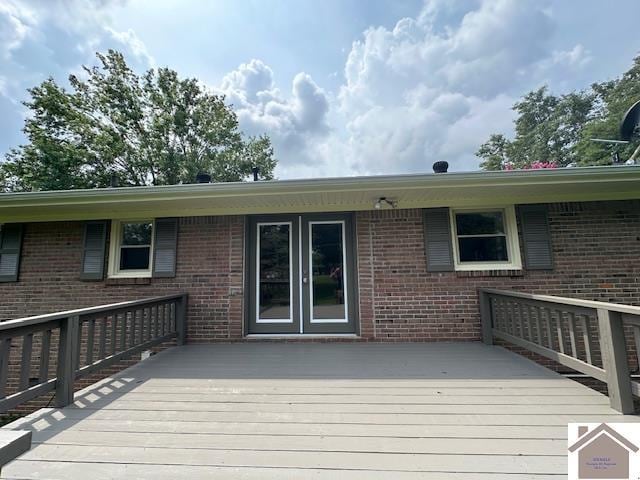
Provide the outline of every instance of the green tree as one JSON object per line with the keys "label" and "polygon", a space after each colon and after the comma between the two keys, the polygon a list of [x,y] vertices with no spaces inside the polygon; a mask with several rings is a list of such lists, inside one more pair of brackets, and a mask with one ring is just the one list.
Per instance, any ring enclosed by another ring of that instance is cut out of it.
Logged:
{"label": "green tree", "polygon": [[243,180],[251,174],[252,167],[259,166],[262,178],[271,179],[276,162],[269,138],[265,136],[245,138],[239,129],[237,117],[221,96],[210,92],[193,79],[181,79],[175,71],[167,68],[151,69],[139,77],[127,64],[122,54],[111,50],[106,54],[97,54],[100,66],[84,67],[83,79],[71,74],[69,91],[50,78],[29,91],[31,99],[25,104],[31,112],[23,127],[29,143],[10,151],[0,166],[0,185],[6,190],[50,190],[103,187],[108,186],[113,175],[117,176],[120,185],[132,186],[192,183],[198,172],[207,172],[218,182]]}
{"label": "green tree", "polygon": [[513,108],[518,114],[515,124],[515,136],[513,140],[509,140],[500,134],[492,134],[487,142],[480,146],[476,155],[482,159],[481,167],[487,170],[511,168],[525,168],[542,163],[558,166],[563,166],[576,161],[575,146],[580,139],[582,125],[588,120],[594,100],[593,94],[585,92],[575,92],[557,97],[549,93],[546,86],[525,95]]}
{"label": "green tree", "polygon": [[476,154],[479,157],[483,159],[480,167],[486,170],[502,170],[509,161],[509,155],[507,151],[509,147],[510,143],[503,134],[492,134],[487,142],[481,145]]}
{"label": "green tree", "polygon": [[475,154],[482,160],[481,167],[486,170],[513,168],[530,168],[538,164],[561,166],[572,164],[583,166],[610,164],[612,152],[617,151],[623,160],[630,158],[640,143],[636,140],[627,145],[611,144],[594,142],[592,138],[618,139],[620,122],[628,108],[640,99],[640,56],[635,58],[632,67],[618,79],[594,84],[586,91],[578,91],[559,96],[551,95],[546,87],[530,92],[513,106],[517,114],[514,139],[508,139],[500,134],[492,134]]}

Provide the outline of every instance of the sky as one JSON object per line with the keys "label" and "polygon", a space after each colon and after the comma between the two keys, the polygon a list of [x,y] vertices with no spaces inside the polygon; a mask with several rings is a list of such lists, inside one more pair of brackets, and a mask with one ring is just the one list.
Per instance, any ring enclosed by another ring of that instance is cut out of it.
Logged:
{"label": "sky", "polygon": [[21,131],[27,111],[21,102],[28,98],[26,90],[50,76],[64,84],[68,75],[96,62],[95,53],[112,48],[122,52],[137,71],[168,66],[184,77],[195,77],[210,90],[224,95],[238,115],[241,128],[248,136],[265,133],[271,137],[278,162],[277,178],[297,178],[429,172],[434,161],[447,160],[451,171],[478,170],[479,160],[474,153],[492,132],[513,134],[513,104],[526,92],[546,84],[556,94],[587,88],[592,83],[614,78],[627,70],[640,50],[637,29],[640,7],[639,0],[130,0],[0,0],[0,155],[25,141]]}

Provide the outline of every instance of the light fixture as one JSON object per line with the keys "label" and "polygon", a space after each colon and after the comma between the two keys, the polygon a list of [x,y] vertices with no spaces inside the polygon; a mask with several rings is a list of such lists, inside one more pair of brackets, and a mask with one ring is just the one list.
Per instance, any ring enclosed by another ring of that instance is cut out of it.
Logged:
{"label": "light fixture", "polygon": [[379,197],[375,203],[374,206],[375,209],[381,209],[385,204],[393,209],[397,208],[397,201],[389,199],[385,197]]}

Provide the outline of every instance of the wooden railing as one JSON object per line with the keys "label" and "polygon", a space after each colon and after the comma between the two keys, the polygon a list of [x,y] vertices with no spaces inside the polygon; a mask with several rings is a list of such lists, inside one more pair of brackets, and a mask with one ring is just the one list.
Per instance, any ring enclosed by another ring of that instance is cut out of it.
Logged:
{"label": "wooden railing", "polygon": [[[495,337],[548,358],[577,371],[607,383],[611,407],[623,413],[634,413],[633,394],[640,396],[640,383],[631,380],[629,365],[626,330],[632,335],[636,355],[640,355],[640,307],[562,297],[489,289],[479,289],[479,298],[482,326],[482,337],[485,344],[492,344]],[[640,357],[636,360],[640,365]]]}
{"label": "wooden railing", "polygon": [[124,358],[175,338],[179,345],[185,341],[187,294],[177,294],[80,309],[0,322],[0,412],[5,412],[25,402],[55,390],[55,406],[60,407],[73,403],[74,381],[116,363]]}

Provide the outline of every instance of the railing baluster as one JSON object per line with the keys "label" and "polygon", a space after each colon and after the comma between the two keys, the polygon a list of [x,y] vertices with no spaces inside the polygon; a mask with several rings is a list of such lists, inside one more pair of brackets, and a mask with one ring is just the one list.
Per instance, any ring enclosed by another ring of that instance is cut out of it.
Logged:
{"label": "railing baluster", "polygon": [[140,343],[144,343],[146,340],[147,331],[146,330],[146,319],[145,315],[146,313],[146,309],[141,307],[140,312]]}
{"label": "railing baluster", "polygon": [[516,322],[516,306],[515,302],[509,302],[509,310],[508,312],[510,320],[509,325],[509,332],[510,334],[515,336],[517,335],[516,330],[517,323]]}
{"label": "railing baluster", "polygon": [[519,337],[525,339],[526,337],[526,325],[524,307],[519,303],[517,303],[518,318],[519,324]]}
{"label": "railing baluster", "polygon": [[572,312],[567,312],[567,316],[569,331],[569,336],[572,355],[574,358],[578,358],[578,354],[577,347],[575,327],[576,327],[575,314]]}
{"label": "railing baluster", "polygon": [[73,342],[72,348],[74,348],[73,361],[73,369],[77,371],[80,367],[81,359],[81,350],[82,338],[83,338],[82,334],[84,327],[84,322],[80,319],[78,323],[77,329],[74,330],[74,332],[77,337]]}
{"label": "railing baluster", "polygon": [[99,359],[105,358],[106,354],[106,334],[107,322],[106,318],[102,318],[100,322],[100,326],[99,349]]}
{"label": "railing baluster", "polygon": [[502,319],[503,313],[503,304],[502,299],[496,297],[495,302],[495,308],[493,321],[492,326],[492,328],[499,331]]}
{"label": "railing baluster", "polygon": [[554,316],[556,320],[556,327],[559,349],[562,354],[565,354],[565,344],[563,334],[563,316],[561,311],[554,309],[553,312],[555,312]]}
{"label": "railing baluster", "polygon": [[504,300],[506,301],[503,301],[503,308],[502,312],[503,314],[501,326],[501,331],[506,332],[508,332],[509,329],[510,315],[509,311],[510,307],[510,303],[508,300]]}
{"label": "railing baluster", "polygon": [[593,344],[591,334],[591,330],[589,324],[589,319],[587,315],[581,315],[581,320],[583,332],[583,340],[585,351],[586,358],[586,362],[593,365],[592,351],[593,353]]}
{"label": "railing baluster", "polygon": [[640,326],[636,325],[633,325],[632,328],[633,332],[634,344],[636,352],[636,358],[638,366],[639,371],[640,369]]}
{"label": "railing baluster", "polygon": [[158,337],[158,306],[154,305],[152,309],[153,333],[154,337]]}
{"label": "railing baluster", "polygon": [[541,326],[541,311],[540,307],[536,306],[532,306],[531,308],[535,313],[535,320],[536,330],[537,342],[540,346],[544,344]]}
{"label": "railing baluster", "polygon": [[153,338],[152,310],[151,307],[145,307],[143,310],[143,317],[145,325],[144,329],[145,331],[145,339],[148,340]]}
{"label": "railing baluster", "polygon": [[131,322],[130,341],[129,346],[131,347],[135,346],[136,342],[136,333],[137,313],[137,309],[136,311],[135,309],[131,311]]}
{"label": "railing baluster", "polygon": [[111,355],[115,354],[117,346],[117,329],[118,321],[117,323],[118,315],[114,313],[111,317],[111,334],[110,351]]}
{"label": "railing baluster", "polygon": [[7,338],[0,340],[0,398],[4,398],[6,395],[6,388],[8,377],[8,370],[12,340],[11,338]]}
{"label": "railing baluster", "polygon": [[29,382],[31,367],[31,362],[33,342],[33,333],[24,336],[22,346],[22,352],[20,368],[20,374],[19,389],[22,390],[29,388]]}
{"label": "railing baluster", "polygon": [[546,319],[547,344],[548,348],[553,349],[554,345],[552,331],[552,318],[551,309],[543,308],[544,315]]}
{"label": "railing baluster", "polygon": [[521,337],[519,338],[524,338],[524,330],[522,318],[522,312],[521,305],[517,302],[514,306],[514,312],[516,313],[515,318],[517,318],[517,328],[518,332],[517,336]]}
{"label": "railing baluster", "polygon": [[94,351],[93,353],[94,347],[95,321],[92,317],[87,323],[87,337],[85,358],[86,360],[86,364],[89,365],[93,363]]}
{"label": "railing baluster", "polygon": [[503,304],[502,313],[502,319],[501,323],[500,328],[501,331],[506,332],[508,331],[509,313],[509,302],[507,301],[503,301],[502,304]]}
{"label": "railing baluster", "polygon": [[48,377],[50,354],[50,347],[52,332],[51,330],[46,330],[42,332],[42,338],[40,358],[39,375],[39,382],[43,382],[47,381]]}
{"label": "railing baluster", "polygon": [[[184,345],[186,341],[187,323],[186,325],[187,313],[187,296],[182,296],[179,301],[179,303],[176,308],[176,316],[175,323],[176,321],[177,344],[180,345]],[[490,311],[485,313],[488,317],[490,319],[491,313]],[[492,342],[492,332],[490,332],[491,336],[491,344]],[[489,327],[491,324],[490,320],[489,321]],[[485,305],[489,303],[485,301]]]}
{"label": "railing baluster", "polygon": [[120,341],[120,350],[122,351],[126,350],[127,328],[128,316],[128,312],[124,311],[122,314],[121,334]]}
{"label": "railing baluster", "polygon": [[147,307],[146,309],[145,307],[147,328],[146,327],[147,335],[147,340],[149,340],[153,338],[152,323],[152,311],[151,307]]}

